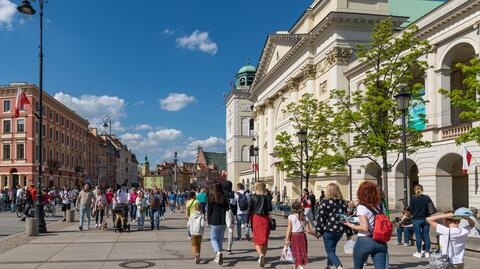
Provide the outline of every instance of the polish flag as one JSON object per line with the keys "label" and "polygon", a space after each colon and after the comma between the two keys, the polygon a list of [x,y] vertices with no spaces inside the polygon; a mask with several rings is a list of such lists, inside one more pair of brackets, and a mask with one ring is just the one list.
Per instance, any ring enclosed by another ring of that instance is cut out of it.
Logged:
{"label": "polish flag", "polygon": [[24,107],[24,105],[28,104],[31,105],[27,97],[23,91],[18,87],[16,98],[16,104],[15,113],[14,117],[16,118],[19,117],[19,113],[20,109]]}
{"label": "polish flag", "polygon": [[465,146],[462,153],[463,160],[463,164],[462,167],[464,175],[466,175],[471,163],[472,155],[466,148]]}

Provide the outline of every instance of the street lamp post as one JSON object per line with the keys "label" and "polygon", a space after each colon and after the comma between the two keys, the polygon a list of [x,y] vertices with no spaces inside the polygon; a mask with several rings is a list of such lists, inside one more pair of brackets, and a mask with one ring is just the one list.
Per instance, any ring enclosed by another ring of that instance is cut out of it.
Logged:
{"label": "street lamp post", "polygon": [[[43,142],[42,144],[43,136],[43,68],[43,12],[44,0],[38,0],[40,12],[39,14],[40,18],[40,40],[39,51],[39,103],[38,114],[36,114],[39,120],[39,153],[38,157],[39,161],[38,166],[38,174],[36,199],[35,208],[35,215],[38,219],[39,222],[38,227],[38,231],[41,233],[46,233],[47,229],[45,221],[43,208],[42,201],[42,183],[43,169],[42,165],[43,161],[42,157],[43,149]],[[23,0],[20,6],[16,7],[18,11],[26,15],[34,15],[36,12],[28,0]]]}
{"label": "street lamp post", "polygon": [[104,115],[103,122],[104,120],[103,128],[109,128],[109,134],[111,137],[112,131],[111,133],[112,127],[112,120],[110,116],[106,115],[105,117]]}
{"label": "street lamp post", "polygon": [[259,172],[257,161],[258,162],[259,147],[257,146],[253,148],[254,158],[254,178],[255,178],[254,182],[257,182],[258,177],[257,176],[257,172]]}
{"label": "street lamp post", "polygon": [[404,191],[404,204],[407,205],[408,203],[408,195],[407,164],[406,140],[406,114],[408,110],[411,97],[411,95],[409,92],[405,92],[406,84],[399,84],[400,91],[395,97],[397,104],[397,108],[401,111],[402,115],[402,135],[403,157],[403,169]]}
{"label": "street lamp post", "polygon": [[[302,192],[303,178],[303,162],[304,148],[304,144],[306,144],[307,138],[307,131],[303,129],[300,129],[297,133],[298,140],[300,143],[301,148],[300,161],[300,196]],[[306,188],[308,192],[308,178],[306,178]]]}

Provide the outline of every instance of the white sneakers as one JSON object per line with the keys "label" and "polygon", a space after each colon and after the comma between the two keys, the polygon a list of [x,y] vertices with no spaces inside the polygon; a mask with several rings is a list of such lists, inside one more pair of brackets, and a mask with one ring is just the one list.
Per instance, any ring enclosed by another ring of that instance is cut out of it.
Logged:
{"label": "white sneakers", "polygon": [[223,263],[223,255],[221,251],[217,251],[216,256],[214,260],[214,262],[220,265],[224,264]]}
{"label": "white sneakers", "polygon": [[417,252],[413,254],[414,257],[421,258],[428,258],[430,257],[430,253],[425,251],[423,251],[420,253]]}
{"label": "white sneakers", "polygon": [[265,265],[266,264],[265,255],[261,254],[258,260],[258,262],[261,268],[262,266],[262,269]]}

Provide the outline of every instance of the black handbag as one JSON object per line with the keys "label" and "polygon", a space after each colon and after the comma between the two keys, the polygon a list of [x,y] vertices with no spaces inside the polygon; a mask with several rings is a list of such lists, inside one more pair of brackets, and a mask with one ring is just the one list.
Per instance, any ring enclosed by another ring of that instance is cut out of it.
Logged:
{"label": "black handbag", "polygon": [[269,223],[270,229],[271,231],[275,231],[277,226],[276,224],[276,220],[272,218],[270,218]]}
{"label": "black handbag", "polygon": [[433,202],[429,196],[427,196],[428,213],[429,216],[434,214],[438,212]]}

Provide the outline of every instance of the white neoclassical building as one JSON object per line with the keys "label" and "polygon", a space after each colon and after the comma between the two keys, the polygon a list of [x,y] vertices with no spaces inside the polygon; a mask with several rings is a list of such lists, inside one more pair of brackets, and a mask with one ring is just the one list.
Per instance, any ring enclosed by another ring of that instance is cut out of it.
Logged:
{"label": "white neoclassical building", "polygon": [[[446,1],[406,0],[315,0],[289,31],[280,31],[269,35],[263,50],[248,97],[254,104],[253,117],[255,121],[256,144],[259,148],[259,179],[266,181],[271,188],[285,190],[288,196],[295,198],[299,195],[299,178],[290,178],[276,167],[277,159],[274,152],[276,135],[283,131],[296,132],[282,111],[289,102],[297,102],[305,92],[312,93],[317,99],[327,101],[332,89],[340,88],[354,91],[361,88],[365,73],[363,66],[354,56],[355,44],[368,42],[373,25],[380,20],[390,16],[400,31],[413,22],[420,28],[419,35],[428,40],[435,48],[433,53],[424,56],[431,67],[424,76],[418,78],[425,86],[425,99],[429,101],[422,109],[427,116],[428,124],[420,127],[423,133],[423,138],[432,142],[431,147],[419,150],[416,154],[408,156],[407,164],[409,169],[410,189],[417,182],[423,185],[426,191],[440,208],[467,206],[480,207],[479,181],[474,164],[465,176],[462,172],[462,150],[465,145],[473,155],[475,164],[480,158],[480,147],[472,143],[456,145],[454,139],[477,123],[466,122],[459,119],[459,110],[451,106],[449,99],[439,94],[438,89],[462,88],[462,74],[454,68],[455,64],[478,56],[480,48],[480,0],[454,0]],[[338,182],[348,199],[350,185],[353,190],[353,198],[360,182],[367,180],[379,180],[381,176],[380,168],[363,159],[350,160],[353,180],[350,184],[348,173],[328,175],[320,173],[310,180],[308,187],[318,195],[329,182]],[[398,199],[403,198],[402,160],[389,171],[389,205],[399,207],[401,203]],[[390,162],[394,162],[398,154],[392,154]],[[240,127],[241,123],[232,121],[231,125]],[[241,180],[237,176],[232,180]]]}

